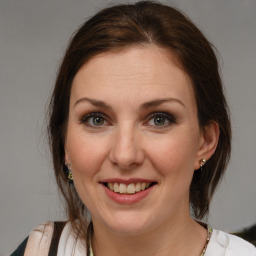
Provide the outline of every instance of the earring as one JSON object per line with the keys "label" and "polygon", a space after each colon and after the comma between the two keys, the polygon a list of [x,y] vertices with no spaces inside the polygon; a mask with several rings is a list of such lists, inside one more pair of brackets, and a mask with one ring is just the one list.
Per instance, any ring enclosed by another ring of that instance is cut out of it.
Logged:
{"label": "earring", "polygon": [[68,171],[68,181],[71,183],[73,183],[73,178],[71,168],[71,164],[69,163],[66,164]]}
{"label": "earring", "polygon": [[201,159],[200,164],[201,171],[203,171],[203,167],[206,163],[206,160],[205,159]]}

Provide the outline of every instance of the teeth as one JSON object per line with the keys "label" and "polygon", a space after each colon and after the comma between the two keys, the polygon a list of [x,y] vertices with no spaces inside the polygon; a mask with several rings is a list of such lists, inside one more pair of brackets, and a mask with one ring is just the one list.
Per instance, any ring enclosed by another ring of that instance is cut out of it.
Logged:
{"label": "teeth", "polygon": [[137,183],[135,188],[136,192],[142,191],[141,190],[141,183]]}
{"label": "teeth", "polygon": [[119,187],[119,192],[122,194],[126,194],[127,189],[126,185],[121,183]]}
{"label": "teeth", "polygon": [[119,192],[119,184],[118,183],[114,183],[114,184],[113,188],[114,192]]}
{"label": "teeth", "polygon": [[125,191],[129,194],[134,194],[135,192],[135,185],[132,183],[127,186],[127,191]]}
{"label": "teeth", "polygon": [[140,183],[141,182],[137,183],[136,184],[132,183],[128,185],[121,183],[107,183],[107,187],[111,190],[117,193],[124,194],[135,194],[137,192],[143,191],[149,187],[151,183],[144,183],[146,182]]}
{"label": "teeth", "polygon": [[114,190],[114,186],[113,183],[108,183],[108,188],[113,191]]}

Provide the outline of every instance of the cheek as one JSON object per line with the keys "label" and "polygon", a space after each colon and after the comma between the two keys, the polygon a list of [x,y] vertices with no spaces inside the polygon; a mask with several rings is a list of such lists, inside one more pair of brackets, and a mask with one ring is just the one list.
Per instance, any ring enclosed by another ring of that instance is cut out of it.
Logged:
{"label": "cheek", "polygon": [[77,132],[73,134],[71,130],[68,137],[67,136],[68,153],[72,166],[72,170],[74,174],[74,178],[82,176],[93,176],[99,169],[105,157],[107,148],[104,142],[104,140],[100,139],[95,136],[86,136],[82,134],[80,137]]}
{"label": "cheek", "polygon": [[179,204],[184,201],[187,202],[189,195],[189,190],[193,175],[194,171],[195,148],[190,145],[194,145],[191,140],[189,141],[180,137],[175,139],[166,140],[158,144],[157,148],[152,147],[152,150],[150,155],[151,163],[153,163],[155,170],[162,176],[161,183],[163,183],[162,190],[163,188],[162,194],[166,196],[163,197],[164,205],[169,205],[169,207],[178,207]]}
{"label": "cheek", "polygon": [[194,163],[196,155],[196,149],[195,145],[196,145],[195,141],[190,139],[190,136],[180,136],[172,136],[168,137],[163,140],[159,140],[156,146],[151,146],[151,151],[149,154],[152,162],[155,166],[158,171],[164,176],[174,175],[177,176],[191,176],[194,170]]}

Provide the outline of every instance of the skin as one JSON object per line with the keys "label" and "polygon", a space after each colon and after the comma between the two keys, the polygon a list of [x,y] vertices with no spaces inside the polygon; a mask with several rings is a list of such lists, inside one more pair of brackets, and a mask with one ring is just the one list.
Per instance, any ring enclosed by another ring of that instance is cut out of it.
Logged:
{"label": "skin", "polygon": [[[128,48],[95,56],[80,69],[74,78],[71,91],[69,115],[65,145],[66,161],[71,164],[75,187],[83,202],[91,212],[94,229],[93,240],[93,248],[96,255],[199,255],[206,241],[206,230],[190,217],[189,204],[189,188],[194,171],[200,168],[200,163],[203,158],[209,159],[216,148],[219,134],[218,125],[214,122],[203,128],[199,128],[196,103],[192,83],[189,77],[179,66],[175,57],[170,51],[153,46]],[[157,182],[147,197],[136,203],[129,205],[122,205],[115,202],[106,195],[104,188],[100,181],[110,178],[120,178],[124,179],[137,178],[153,180]],[[168,116],[156,115],[156,113],[167,113]],[[101,116],[95,116],[95,112],[101,112]],[[160,118],[160,125],[158,125],[156,117]],[[102,106],[99,101],[109,107]]]}

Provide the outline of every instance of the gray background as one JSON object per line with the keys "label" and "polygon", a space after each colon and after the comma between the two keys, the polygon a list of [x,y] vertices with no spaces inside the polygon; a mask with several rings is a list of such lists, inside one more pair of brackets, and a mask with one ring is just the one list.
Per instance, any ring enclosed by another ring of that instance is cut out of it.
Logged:
{"label": "gray background", "polygon": [[[34,226],[46,221],[60,219],[64,217],[54,179],[47,149],[47,141],[45,137],[45,107],[55,78],[55,74],[66,45],[72,33],[84,20],[106,5],[110,1],[96,0],[0,0],[0,164],[1,168],[0,189],[0,255],[8,255]],[[255,202],[256,188],[255,184],[256,178],[255,162],[256,152],[256,75],[256,0],[234,0],[230,1],[214,0],[184,0],[166,1],[162,2],[176,6],[188,14],[191,18],[214,44],[221,54],[220,61],[224,83],[227,90],[227,97],[232,111],[233,139],[233,146],[232,159],[228,169],[227,174],[214,198],[209,217],[209,221],[214,227],[227,231],[234,231],[251,225],[256,222],[256,207]]]}

